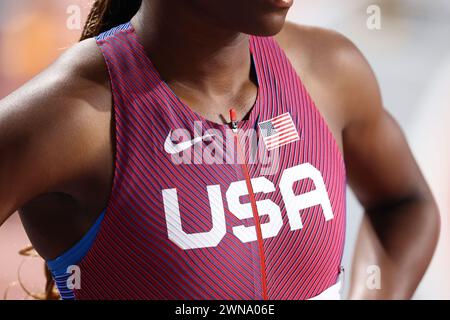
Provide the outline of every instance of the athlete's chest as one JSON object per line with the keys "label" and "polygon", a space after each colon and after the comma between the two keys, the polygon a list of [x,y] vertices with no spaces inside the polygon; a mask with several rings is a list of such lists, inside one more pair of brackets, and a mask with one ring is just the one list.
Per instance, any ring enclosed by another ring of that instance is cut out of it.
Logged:
{"label": "athlete's chest", "polygon": [[116,107],[118,159],[117,168],[121,178],[116,180],[127,192],[120,196],[121,202],[132,203],[133,209],[143,215],[149,214],[162,230],[166,230],[171,241],[183,249],[217,246],[227,234],[231,233],[245,243],[255,240],[256,232],[252,218],[262,216],[261,230],[264,239],[276,237],[286,225],[293,231],[302,229],[308,219],[320,227],[344,209],[345,171],[343,160],[333,135],[294,70],[276,46],[270,49],[279,55],[278,60],[271,55],[263,55],[258,41],[253,41],[251,45],[259,85],[257,100],[246,121],[240,123],[236,133],[230,127],[215,124],[201,117],[182,102],[156,73],[141,83],[143,89],[116,95],[118,100],[124,103]]}
{"label": "athlete's chest", "polygon": [[141,128],[128,145],[137,147],[130,149],[127,161],[127,176],[133,177],[126,186],[146,202],[151,202],[151,210],[163,215],[169,240],[184,250],[217,246],[229,233],[244,243],[257,241],[257,234],[253,220],[255,212],[262,217],[261,230],[263,239],[276,238],[284,227],[293,231],[302,229],[305,221],[313,218],[303,213],[319,208],[320,223],[332,220],[336,210],[341,210],[342,195],[345,182],[345,172],[339,151],[331,133],[317,110],[310,106],[285,104],[274,111],[258,106],[250,113],[249,120],[238,124],[237,131],[228,126],[217,125],[199,118],[193,120],[178,113],[165,112],[157,118],[158,129],[152,130]]}

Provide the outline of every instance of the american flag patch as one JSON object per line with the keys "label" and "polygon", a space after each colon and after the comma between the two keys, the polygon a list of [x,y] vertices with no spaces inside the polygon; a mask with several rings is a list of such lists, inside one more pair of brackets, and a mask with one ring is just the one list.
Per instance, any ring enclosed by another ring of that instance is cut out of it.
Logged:
{"label": "american flag patch", "polygon": [[276,149],[287,144],[291,143],[300,139],[299,135],[291,116],[289,113],[285,113],[270,120],[260,123],[259,125],[264,142],[268,151]]}

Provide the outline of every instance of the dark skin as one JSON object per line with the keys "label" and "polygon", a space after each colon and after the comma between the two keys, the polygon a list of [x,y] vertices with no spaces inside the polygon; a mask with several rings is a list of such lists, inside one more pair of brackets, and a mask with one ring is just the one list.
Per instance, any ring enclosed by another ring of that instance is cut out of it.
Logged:
{"label": "dark skin", "polygon": [[[329,126],[345,158],[349,183],[365,209],[366,214],[360,233],[354,260],[350,298],[410,298],[423,275],[433,254],[439,231],[439,215],[435,202],[398,125],[383,108],[377,81],[364,57],[349,40],[331,31],[285,23],[289,3],[268,0],[188,1],[164,0],[146,0],[132,22],[147,52],[165,80],[178,96],[194,110],[209,120],[219,122],[227,121],[230,106],[236,107],[240,118],[244,118],[251,109],[258,90],[252,73],[246,33],[265,36],[276,35],[275,39],[285,51]],[[54,259],[74,245],[88,230],[106,206],[111,189],[114,171],[114,143],[111,90],[105,64],[95,41],[91,39],[75,45],[43,73],[0,102],[0,225],[18,209],[31,242],[45,259]],[[366,267],[377,264],[382,270],[382,290],[366,289]]]}

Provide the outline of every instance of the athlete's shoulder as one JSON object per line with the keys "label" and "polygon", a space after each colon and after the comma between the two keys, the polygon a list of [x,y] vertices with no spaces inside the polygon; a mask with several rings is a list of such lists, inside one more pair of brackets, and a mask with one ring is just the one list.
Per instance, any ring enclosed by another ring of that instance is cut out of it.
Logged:
{"label": "athlete's shoulder", "polygon": [[[56,76],[55,80],[66,80],[73,86],[77,86],[81,85],[85,82],[88,82],[92,85],[103,87],[109,85],[109,79],[105,62],[101,51],[94,38],[91,38],[78,43],[74,45],[66,51],[48,68],[47,73]],[[71,93],[77,93],[76,91]]]}
{"label": "athlete's shoulder", "polygon": [[[78,99],[82,100],[95,92],[96,96],[101,95],[102,91],[109,90],[109,79],[106,66],[100,50],[96,44],[94,39],[90,39],[74,45],[68,49],[54,62],[44,70],[15,91],[0,101],[0,105],[13,105],[18,109],[25,112],[34,106],[39,105],[40,112],[45,113],[46,109],[51,109],[55,99],[62,99],[69,100]],[[57,106],[59,111],[72,103]],[[83,104],[77,104],[81,107]]]}
{"label": "athlete's shoulder", "polygon": [[307,68],[307,70],[313,72],[317,76],[324,76],[329,77],[334,75],[339,76],[346,70],[349,65],[356,67],[366,67],[366,62],[362,54],[352,41],[343,35],[333,30],[317,27],[305,26],[287,22],[281,32],[275,38],[288,56],[295,67]]}
{"label": "athlete's shoulder", "polygon": [[[6,151],[0,162],[0,169],[14,159],[19,159],[10,170],[18,173],[34,172],[22,180],[24,187],[30,189],[35,186],[34,191],[20,193],[28,195],[44,191],[49,188],[59,190],[60,185],[76,172],[82,173],[94,162],[95,156],[108,147],[104,143],[108,138],[110,121],[111,95],[107,83],[108,76],[94,41],[89,40],[75,45],[67,51],[49,67],[8,96],[0,100],[0,150]],[[14,176],[10,178],[20,184],[20,179]]]}
{"label": "athlete's shoulder", "polygon": [[350,39],[335,31],[318,27],[304,26],[288,22],[283,29],[275,38],[286,54],[307,88],[311,88],[312,93],[321,96],[325,93],[336,107],[338,114],[347,114],[346,118],[341,121],[347,124],[354,119],[350,117],[366,116],[381,106],[381,98],[377,81],[374,73],[367,60],[359,49]]}
{"label": "athlete's shoulder", "polygon": [[[11,133],[8,137],[15,135],[20,136],[32,134],[34,141],[45,135],[44,141],[56,140],[67,134],[77,135],[76,127],[80,132],[80,140],[84,131],[93,134],[92,120],[99,119],[100,114],[109,112],[111,108],[111,95],[108,80],[107,70],[100,52],[93,39],[91,39],[77,44],[67,50],[53,63],[47,68],[8,96],[0,100],[0,129]],[[45,123],[54,124],[45,127]]]}

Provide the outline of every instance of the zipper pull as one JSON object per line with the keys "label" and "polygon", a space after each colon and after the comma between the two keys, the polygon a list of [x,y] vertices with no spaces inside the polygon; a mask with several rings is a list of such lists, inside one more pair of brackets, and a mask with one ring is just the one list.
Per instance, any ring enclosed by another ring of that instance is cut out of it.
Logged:
{"label": "zipper pull", "polygon": [[230,109],[230,113],[231,127],[234,133],[238,133],[238,126],[237,113],[235,109]]}

